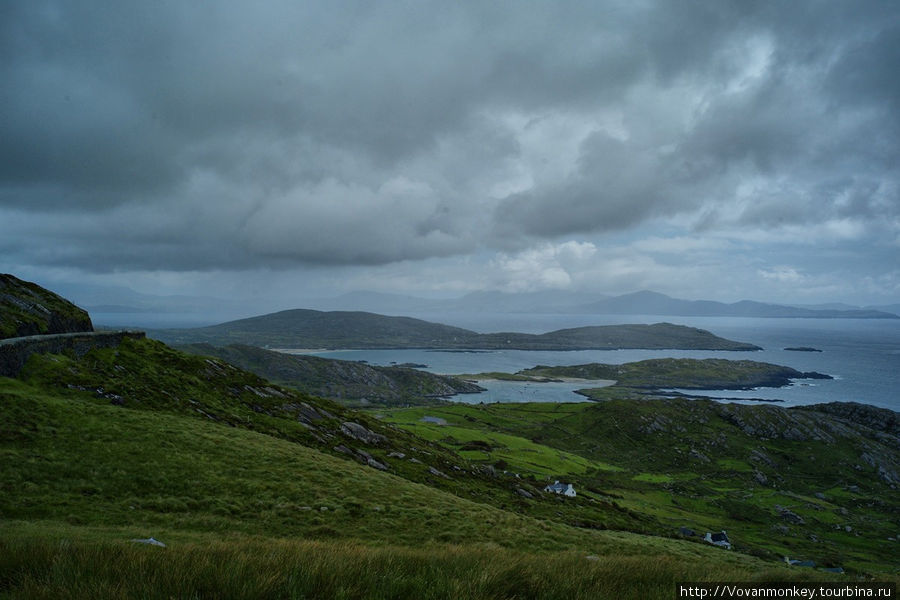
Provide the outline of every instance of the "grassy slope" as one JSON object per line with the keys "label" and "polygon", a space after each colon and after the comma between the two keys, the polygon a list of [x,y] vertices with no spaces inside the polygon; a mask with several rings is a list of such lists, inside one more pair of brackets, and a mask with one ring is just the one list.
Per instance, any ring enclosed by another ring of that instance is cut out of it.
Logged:
{"label": "grassy slope", "polygon": [[453,377],[439,375],[410,368],[370,366],[362,363],[301,355],[292,355],[241,344],[219,347],[206,344],[194,344],[180,347],[184,351],[201,355],[214,356],[273,381],[311,394],[336,400],[348,405],[395,405],[440,403],[442,398],[460,393],[476,393],[483,390],[479,386]]}
{"label": "grassy slope", "polygon": [[21,280],[9,274],[0,274],[0,339],[6,338],[41,334],[92,331],[92,323],[87,313],[63,298],[33,283]]}
{"label": "grassy slope", "polygon": [[544,553],[514,550],[487,544],[407,546],[379,546],[265,537],[207,537],[179,540],[164,550],[123,542],[129,532],[57,526],[30,525],[3,532],[0,542],[0,598],[65,598],[144,599],[197,598],[264,598],[429,599],[463,600],[487,598],[531,598],[571,600],[671,598],[678,581],[822,581],[823,574],[786,569],[781,566],[756,568],[751,562],[739,561],[728,564],[701,556],[692,558],[644,553],[637,555],[603,555],[589,561],[582,550]]}
{"label": "grassy slope", "polygon": [[[294,443],[267,435],[189,418],[50,396],[22,383],[4,386],[3,440],[4,470],[0,512],[4,519],[61,519],[72,524],[130,527],[134,535],[152,535],[157,528],[329,539],[345,537],[374,542],[417,545],[430,541],[460,542],[478,540],[538,549],[562,549],[579,546],[590,550],[596,534],[549,523],[545,524],[474,502]],[[635,551],[646,543],[636,537]]]}
{"label": "grassy slope", "polygon": [[[754,578],[773,568],[779,579],[793,575],[749,557],[683,541],[567,526],[558,518],[533,518],[512,499],[507,510],[492,504],[507,484],[453,471],[455,484],[439,478],[410,481],[425,465],[406,462],[417,471],[404,472],[397,461],[391,475],[327,451],[340,437],[321,446],[305,426],[287,427],[288,419],[247,410],[246,404],[271,402],[256,392],[278,390],[245,373],[174,352],[152,341],[127,342],[120,350],[94,351],[79,361],[61,356],[34,357],[23,380],[0,378],[0,450],[4,467],[0,475],[0,592],[15,597],[127,597],[150,580],[159,596],[240,597],[326,589],[366,598],[387,578],[403,597],[490,597],[513,593],[551,595],[550,589],[567,590],[576,597],[596,597],[631,590],[632,597],[669,596],[674,581],[689,578]],[[153,536],[171,543],[171,553],[129,545],[125,539]],[[333,405],[310,399],[320,411],[330,409],[377,429],[377,424]],[[442,454],[420,441],[422,461]],[[409,444],[413,439],[397,430],[391,444]],[[562,511],[566,502],[554,497],[540,501]],[[582,510],[604,510],[583,497]],[[179,385],[184,399],[174,398],[173,385]],[[317,435],[332,435],[319,421]],[[587,553],[601,556],[597,562],[584,561]],[[627,567],[629,576],[609,577]],[[479,503],[460,497],[468,491]],[[93,388],[100,379],[107,387]]]}
{"label": "grassy slope", "polygon": [[[895,469],[899,459],[896,442],[868,428],[818,414],[766,406],[724,405],[707,401],[673,400],[633,401],[615,400],[598,404],[515,404],[406,409],[385,412],[386,420],[429,436],[459,450],[477,440],[491,447],[479,457],[486,462],[504,461],[510,470],[572,480],[584,495],[613,496],[620,505],[640,513],[652,515],[672,531],[684,525],[702,532],[727,529],[738,548],[773,557],[788,555],[864,570],[897,573],[896,548],[896,517],[900,510],[896,493],[861,456],[864,452]],[[425,414],[446,419],[448,426],[425,425],[418,420]],[[778,514],[776,504],[803,518],[802,525]],[[480,455],[467,453],[474,461]]]}
{"label": "grassy slope", "polygon": [[[637,532],[658,531],[653,519],[626,510],[612,502],[591,502],[580,500],[561,505],[536,493],[537,481],[516,479],[473,469],[465,459],[440,446],[329,401],[274,386],[267,381],[218,360],[184,354],[152,340],[128,340],[116,349],[94,350],[78,360],[65,356],[33,355],[21,376],[37,388],[50,389],[70,397],[137,410],[174,414],[258,432],[307,446],[337,457],[378,467],[382,465],[393,474],[453,493],[459,496],[537,517],[590,527],[611,527]],[[355,423],[382,437],[371,443],[350,437],[343,429],[348,422]],[[520,495],[519,488],[534,494],[530,500]]]}

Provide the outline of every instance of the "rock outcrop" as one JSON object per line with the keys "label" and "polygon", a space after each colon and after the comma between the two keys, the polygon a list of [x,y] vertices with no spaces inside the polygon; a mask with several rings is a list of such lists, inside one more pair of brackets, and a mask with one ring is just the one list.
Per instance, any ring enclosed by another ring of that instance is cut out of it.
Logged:
{"label": "rock outcrop", "polygon": [[376,433],[357,423],[348,421],[342,423],[340,430],[345,435],[369,445],[380,445],[387,442],[387,438],[383,435]]}
{"label": "rock outcrop", "polygon": [[49,334],[89,332],[94,330],[88,313],[62,297],[33,283],[21,280],[11,274],[0,274],[0,339]]}
{"label": "rock outcrop", "polygon": [[900,414],[891,410],[853,402],[831,402],[799,407],[796,409],[818,412],[839,417],[846,420],[863,425],[872,429],[900,437]]}

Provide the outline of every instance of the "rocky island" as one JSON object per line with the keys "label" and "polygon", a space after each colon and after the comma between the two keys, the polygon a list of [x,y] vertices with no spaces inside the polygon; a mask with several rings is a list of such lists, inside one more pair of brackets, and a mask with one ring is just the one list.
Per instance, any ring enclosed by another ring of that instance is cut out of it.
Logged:
{"label": "rocky island", "polygon": [[548,367],[540,366],[520,371],[521,375],[541,377],[572,377],[586,379],[606,379],[615,380],[619,386],[644,389],[678,388],[696,390],[747,390],[759,387],[782,387],[790,384],[793,379],[833,379],[830,375],[814,372],[801,372],[789,367],[747,360],[707,359],[686,359],[664,358],[614,365],[595,363],[581,365]]}

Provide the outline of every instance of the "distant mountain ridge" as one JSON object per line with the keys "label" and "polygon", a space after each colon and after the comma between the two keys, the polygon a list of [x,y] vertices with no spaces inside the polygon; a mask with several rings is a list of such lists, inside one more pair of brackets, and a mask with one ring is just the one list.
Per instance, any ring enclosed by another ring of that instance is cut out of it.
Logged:
{"label": "distant mountain ridge", "polygon": [[[748,300],[732,303],[704,300],[685,300],[646,290],[618,296],[558,290],[546,290],[534,292],[475,291],[456,298],[431,298],[402,294],[367,291],[352,291],[333,297],[296,299],[286,304],[324,311],[363,311],[389,315],[421,315],[448,312],[536,313],[559,314],[647,314],[663,316],[714,316],[824,318],[900,318],[900,303],[858,306],[836,302],[810,305],[760,302]],[[70,283],[57,286],[67,298],[96,313],[185,313],[208,314],[210,307],[214,307],[220,319],[236,318],[247,314],[273,312],[285,307],[285,300],[262,297],[253,302],[251,311],[246,302],[234,297],[217,297],[145,294],[120,286],[102,286]]]}
{"label": "distant mountain ridge", "polygon": [[478,291],[453,299],[428,299],[409,296],[368,292],[356,292],[314,302],[312,307],[330,310],[364,310],[393,314],[455,312],[472,312],[574,314],[618,314],[707,317],[810,318],[840,318],[887,319],[900,318],[900,305],[873,306],[864,308],[841,304],[830,304],[815,306],[803,306],[767,303],[748,300],[730,303],[707,300],[686,300],[647,290],[616,296],[611,296],[550,290],[541,292],[513,293],[494,291]]}
{"label": "distant mountain ridge", "polygon": [[321,298],[308,303],[309,308],[332,311],[336,310],[361,311],[389,314],[415,314],[449,312],[508,312],[531,313],[567,311],[587,303],[608,297],[584,293],[553,290],[535,292],[510,293],[497,291],[476,291],[457,298],[424,298],[407,295],[364,291],[349,292],[332,298]]}
{"label": "distant mountain ridge", "polygon": [[245,344],[283,348],[334,349],[394,349],[398,348],[459,349],[575,350],[594,349],[681,349],[704,350],[760,350],[758,346],[724,339],[704,330],[666,323],[594,326],[565,329],[539,334],[504,332],[482,334],[465,329],[408,317],[386,316],[372,313],[339,311],[325,312],[306,309],[294,309],[200,328],[158,330],[147,332],[151,337],[175,344],[207,343],[216,345]]}
{"label": "distant mountain ridge", "polygon": [[897,314],[874,310],[816,309],[764,303],[746,300],[728,304],[715,301],[701,300],[693,301],[677,299],[659,293],[648,291],[642,291],[595,302],[579,307],[588,313],[615,314],[646,314],[676,316],[752,317],[786,318],[900,318]]}

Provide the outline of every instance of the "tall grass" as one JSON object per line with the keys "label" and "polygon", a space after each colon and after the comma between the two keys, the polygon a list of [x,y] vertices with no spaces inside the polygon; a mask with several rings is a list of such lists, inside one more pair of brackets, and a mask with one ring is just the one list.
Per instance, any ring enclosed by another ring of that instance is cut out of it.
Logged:
{"label": "tall grass", "polygon": [[240,599],[251,598],[436,599],[529,598],[555,599],[650,598],[671,598],[676,581],[765,579],[773,576],[783,580],[787,572],[758,573],[673,559],[608,556],[587,558],[582,552],[531,554],[487,545],[465,546],[444,545],[421,548],[371,547],[353,543],[248,539],[227,542],[191,543],[165,548],[113,542],[78,542],[21,539],[0,541],[0,597],[48,599],[140,598],[144,599],[195,598]]}

